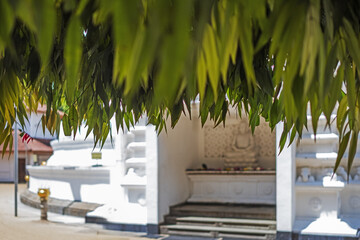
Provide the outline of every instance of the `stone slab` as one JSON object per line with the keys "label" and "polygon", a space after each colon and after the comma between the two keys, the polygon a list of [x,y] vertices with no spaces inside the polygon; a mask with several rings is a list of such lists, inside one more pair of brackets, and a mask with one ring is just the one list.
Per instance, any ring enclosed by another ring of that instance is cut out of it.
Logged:
{"label": "stone slab", "polygon": [[[86,213],[87,213],[94,210],[98,207],[102,205],[101,204],[82,202],[75,202],[68,200],[64,200],[53,198],[49,198],[48,203],[48,211],[60,214],[67,215],[82,217],[85,217]],[[20,199],[23,204],[39,209],[40,209],[40,198],[34,193],[27,189],[20,194]]]}
{"label": "stone slab", "polygon": [[64,208],[64,214],[67,215],[77,216],[81,217],[85,217],[87,213],[94,210],[100,206],[101,206],[101,204],[82,202],[72,202],[71,204]]}
{"label": "stone slab", "polygon": [[215,217],[238,218],[259,219],[276,220],[276,209],[275,205],[261,205],[239,204],[225,204],[207,203],[209,204],[201,203],[185,203],[185,204],[174,206],[170,208],[170,214],[176,216],[192,216]]}

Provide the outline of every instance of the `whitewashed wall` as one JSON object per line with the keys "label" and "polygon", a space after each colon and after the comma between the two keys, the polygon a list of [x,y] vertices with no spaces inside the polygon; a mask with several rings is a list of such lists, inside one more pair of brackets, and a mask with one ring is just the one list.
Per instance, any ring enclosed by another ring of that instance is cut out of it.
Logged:
{"label": "whitewashed wall", "polygon": [[165,131],[161,133],[158,139],[159,142],[158,147],[158,155],[159,163],[158,161],[159,195],[159,222],[163,222],[163,216],[168,214],[170,206],[186,201],[190,194],[190,187],[189,180],[185,172],[187,168],[195,167],[198,156],[198,142],[200,126],[200,122],[197,120],[190,121],[188,117],[182,116],[178,123],[174,129],[168,129],[167,134]]}

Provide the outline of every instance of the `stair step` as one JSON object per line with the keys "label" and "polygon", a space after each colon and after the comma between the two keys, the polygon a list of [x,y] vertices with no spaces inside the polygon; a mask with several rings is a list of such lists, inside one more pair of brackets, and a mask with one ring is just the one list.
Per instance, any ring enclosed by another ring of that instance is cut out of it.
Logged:
{"label": "stair step", "polygon": [[205,232],[209,232],[230,233],[250,234],[254,235],[273,234],[276,234],[276,230],[266,229],[257,229],[241,227],[237,227],[235,228],[231,227],[227,227],[207,226],[187,225],[164,225],[160,227],[163,229],[169,230],[188,231]]}
{"label": "stair step", "polygon": [[190,216],[192,217],[177,217],[176,220],[178,222],[197,222],[216,223],[220,223],[235,224],[239,224],[258,225],[276,225],[276,221],[272,220],[268,220],[258,219],[260,220],[254,219],[247,219],[227,218],[222,218],[202,217],[196,217]]}
{"label": "stair step", "polygon": [[[260,235],[253,235],[237,234],[219,233],[218,236],[221,240],[221,238],[226,239],[231,239],[238,238],[243,240],[246,239],[259,239],[257,240],[264,239],[275,239],[275,236],[274,234]],[[274,237],[268,237],[269,235]]]}
{"label": "stair step", "polygon": [[135,128],[130,129],[128,133],[128,136],[131,136],[132,140],[134,140],[136,142],[143,142],[145,141],[146,133],[146,126],[135,126]]}
{"label": "stair step", "polygon": [[136,157],[132,157],[134,158],[129,158],[125,160],[125,164],[128,165],[135,166],[142,165],[146,164],[147,160],[146,158]]}
{"label": "stair step", "polygon": [[328,144],[337,143],[339,138],[337,134],[335,133],[319,133],[315,135],[313,134],[305,133],[307,134],[303,134],[302,138],[300,141],[300,145],[309,144],[313,145]]}
{"label": "stair step", "polygon": [[146,145],[146,142],[132,142],[128,144],[127,147],[128,149],[141,150],[145,149]]}
{"label": "stair step", "polygon": [[[268,239],[267,235],[256,235],[236,234],[223,233],[205,232],[185,231],[172,230],[168,230],[166,233],[162,231],[161,233],[166,234],[180,236],[185,236],[190,237],[185,239],[199,239],[197,240],[204,239],[230,239],[243,239],[241,240],[251,239],[264,240]],[[271,238],[269,239],[273,239],[275,238]]]}
{"label": "stair step", "polygon": [[191,216],[198,217],[204,217],[227,218],[253,219],[263,219],[274,220],[276,214],[274,206],[248,205],[231,205],[201,204],[197,204],[187,204],[176,206],[170,208],[170,215],[180,217],[187,217]]}
{"label": "stair step", "polygon": [[[321,114],[318,120],[318,129],[320,129],[322,127],[326,126],[327,120],[325,116],[325,115]],[[335,127],[336,121],[333,121],[336,119],[337,115],[338,114],[332,114],[330,117],[330,122],[332,126],[334,125]],[[311,115],[307,115],[308,127],[311,127],[311,131],[312,129],[312,117]]]}
{"label": "stair step", "polygon": [[301,153],[297,153],[296,155],[296,159],[311,159],[328,160],[333,160],[337,158],[337,153],[335,152],[325,152],[321,153],[311,152],[303,152]]}
{"label": "stair step", "polygon": [[145,157],[146,149],[146,142],[130,142],[127,146],[127,157],[134,158],[143,158]]}
{"label": "stair step", "polygon": [[180,231],[164,229],[162,225],[160,228],[160,233],[163,234],[173,235],[182,236],[186,236],[197,237],[206,238],[213,237],[213,235],[211,233],[205,232],[186,231]]}

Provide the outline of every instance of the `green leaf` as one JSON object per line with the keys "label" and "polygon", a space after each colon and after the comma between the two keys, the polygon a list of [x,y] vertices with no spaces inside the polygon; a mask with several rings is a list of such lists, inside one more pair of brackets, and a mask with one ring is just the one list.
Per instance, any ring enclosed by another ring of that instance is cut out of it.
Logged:
{"label": "green leaf", "polygon": [[138,1],[128,1],[121,0],[117,1],[106,1],[102,2],[104,8],[109,8],[109,10],[113,15],[113,29],[115,52],[114,64],[113,73],[113,80],[116,85],[121,86],[127,74],[128,68],[128,64],[131,52],[131,47],[134,41],[139,19],[138,17],[139,13],[137,7]]}
{"label": "green leaf", "polygon": [[211,86],[213,90],[215,101],[217,98],[217,91],[219,79],[220,70],[219,65],[219,59],[217,47],[217,42],[215,34],[213,29],[210,25],[206,25],[204,34],[203,45],[204,55],[207,69]]}
{"label": "green leaf", "polygon": [[62,122],[64,134],[66,136],[71,136],[71,128],[68,116],[65,114],[62,119]]}
{"label": "green leaf", "polygon": [[10,39],[9,34],[11,33],[14,23],[15,18],[13,10],[7,0],[4,0],[0,1],[0,21],[1,25],[0,30],[0,53],[2,50],[8,43],[7,43]]}
{"label": "green leaf", "polygon": [[345,152],[348,145],[350,134],[351,133],[350,131],[346,133],[340,143],[338,151],[337,158],[335,164],[334,171],[333,177],[340,164],[343,156]]}
{"label": "green leaf", "polygon": [[288,146],[289,147],[292,143],[296,136],[296,134],[297,132],[295,127],[294,126],[291,132],[290,140]]}
{"label": "green leaf", "polygon": [[285,128],[284,129],[280,138],[280,143],[279,147],[280,149],[279,154],[281,153],[285,145],[287,139],[287,135],[288,133]]}
{"label": "green leaf", "polygon": [[311,116],[313,131],[315,136],[315,140],[316,142],[316,137],[318,121],[321,114],[321,112],[318,101],[318,97],[315,95],[314,95],[311,102],[310,101]]}
{"label": "green leaf", "polygon": [[117,132],[119,132],[119,128],[121,125],[122,130],[124,130],[123,123],[124,119],[123,117],[123,113],[119,110],[117,110],[115,117],[116,122],[116,126]]}
{"label": "green leaf", "polygon": [[200,51],[198,58],[197,65],[197,81],[200,97],[201,100],[204,99],[205,89],[206,89],[207,77],[206,72],[205,59],[203,51]]}
{"label": "green leaf", "polygon": [[356,152],[358,137],[358,132],[353,132],[352,135],[350,143],[349,151],[348,162],[347,172],[348,172],[347,180],[349,183],[349,178],[351,167],[353,163]]}
{"label": "green leaf", "polygon": [[355,71],[354,66],[352,67],[349,66],[351,65],[347,65],[347,67],[345,67],[345,77],[347,93],[347,104],[349,108],[349,122],[350,128],[353,128],[354,127],[355,119],[355,112],[356,98],[356,94],[355,75]]}
{"label": "green leaf", "polygon": [[337,123],[336,121],[337,128],[340,134],[342,133],[343,125],[346,120],[346,113],[348,104],[347,101],[347,96],[345,95],[341,100],[338,108],[337,115]]}
{"label": "green leaf", "polygon": [[74,95],[79,77],[79,73],[80,65],[82,57],[82,31],[79,17],[73,16],[70,20],[67,29],[65,41],[64,54],[64,58],[66,73],[66,86],[67,100],[70,104],[74,99]]}
{"label": "green leaf", "polygon": [[171,112],[171,126],[173,129],[180,118],[183,108],[183,105],[181,101],[179,103],[174,106]]}
{"label": "green leaf", "polygon": [[353,27],[349,21],[345,18],[343,20],[344,26],[347,36],[345,39],[348,50],[349,48],[349,53],[358,67],[360,67],[360,52],[359,39],[354,30]]}
{"label": "green leaf", "polygon": [[244,69],[246,74],[246,79],[248,83],[249,92],[252,88],[252,85],[255,85],[256,81],[255,74],[253,66],[253,60],[254,50],[251,23],[251,16],[249,16],[249,14],[246,10],[242,10],[242,11],[239,15],[239,36],[240,34],[239,43],[240,47],[242,56],[242,60],[244,65]]}
{"label": "green leaf", "polygon": [[[5,139],[3,145],[2,154],[2,158],[3,158],[6,152],[6,150],[8,146],[11,136],[11,134],[8,134]],[[11,150],[10,148],[10,152],[11,154]]]}
{"label": "green leaf", "polygon": [[45,131],[47,123],[46,125],[46,116],[44,115],[42,115],[41,120],[42,130],[44,135],[45,135]]}
{"label": "green leaf", "polygon": [[35,21],[34,21],[36,28],[37,32],[38,42],[37,46],[43,64],[47,64],[52,48],[54,38],[54,34],[56,21],[56,13],[54,3],[53,1],[45,0],[37,0],[36,3],[36,11],[33,16]]}
{"label": "green leaf", "polygon": [[80,0],[80,1],[76,10],[76,15],[81,15],[87,4],[88,4],[89,0]]}
{"label": "green leaf", "polygon": [[10,159],[11,153],[13,152],[12,148],[13,150],[14,137],[15,137],[18,138],[18,134],[17,132],[15,133],[14,131],[14,136],[12,134],[8,135],[10,136],[9,141],[9,145],[8,150],[9,148],[9,154],[8,158]]}

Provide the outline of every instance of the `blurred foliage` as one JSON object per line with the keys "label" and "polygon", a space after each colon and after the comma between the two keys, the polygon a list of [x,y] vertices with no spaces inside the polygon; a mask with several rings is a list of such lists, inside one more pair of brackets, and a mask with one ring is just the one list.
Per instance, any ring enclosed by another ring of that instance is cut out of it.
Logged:
{"label": "blurred foliage", "polygon": [[[110,119],[115,117],[117,130],[132,126],[145,112],[150,123],[155,125],[160,132],[165,126],[165,119],[171,117],[171,127],[175,126],[182,113],[190,113],[191,101],[200,96],[200,117],[203,124],[209,119],[214,120],[216,125],[225,122],[229,107],[233,106],[249,114],[249,123],[253,130],[260,123],[260,117],[265,118],[273,129],[279,121],[285,122],[280,147],[284,148],[288,135],[292,142],[307,126],[307,110],[309,104],[312,117],[312,125],[316,134],[318,118],[323,112],[330,128],[331,114],[337,108],[336,124],[340,134],[337,167],[349,144],[349,169],[355,155],[360,124],[359,72],[360,62],[360,1],[318,0],[157,0],[1,0],[0,8],[0,143],[5,142],[4,147],[13,142],[11,132],[16,112],[21,125],[27,118],[26,110],[35,112],[39,103],[47,103],[47,111],[42,119],[43,123],[52,133],[59,131],[61,123],[66,135],[75,135],[80,124],[84,122],[95,137],[95,144],[104,142],[111,129]],[[61,122],[58,109],[66,110]]]}

